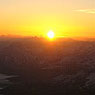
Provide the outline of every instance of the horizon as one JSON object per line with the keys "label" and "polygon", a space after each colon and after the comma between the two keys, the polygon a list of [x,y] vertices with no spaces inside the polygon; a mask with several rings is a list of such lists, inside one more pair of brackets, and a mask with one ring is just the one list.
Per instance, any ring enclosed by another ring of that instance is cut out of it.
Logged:
{"label": "horizon", "polygon": [[[27,38],[32,39],[37,39],[35,40],[40,39],[42,39],[50,42],[52,42],[50,41],[55,42],[59,40],[71,40],[82,41],[95,41],[95,38],[93,37],[64,37],[60,36],[62,37],[57,37],[53,39],[45,38],[47,37],[37,36],[28,36],[14,35],[0,35],[0,39],[6,39],[6,40],[11,38],[12,39],[29,39]],[[60,42],[61,41],[59,41],[59,42]]]}

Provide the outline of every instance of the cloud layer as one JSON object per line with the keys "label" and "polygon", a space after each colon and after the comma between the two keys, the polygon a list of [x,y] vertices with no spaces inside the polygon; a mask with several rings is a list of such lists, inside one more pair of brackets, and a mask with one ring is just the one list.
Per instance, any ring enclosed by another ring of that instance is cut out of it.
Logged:
{"label": "cloud layer", "polygon": [[95,9],[79,9],[81,10],[76,10],[74,11],[85,13],[91,14],[95,14]]}

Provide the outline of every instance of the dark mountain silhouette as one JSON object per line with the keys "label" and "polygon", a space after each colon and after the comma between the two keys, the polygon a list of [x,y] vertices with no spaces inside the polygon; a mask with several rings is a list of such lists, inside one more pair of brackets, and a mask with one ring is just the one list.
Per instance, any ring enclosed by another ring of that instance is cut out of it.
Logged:
{"label": "dark mountain silhouette", "polygon": [[2,90],[0,91],[5,95],[94,95],[95,93],[95,41],[79,41],[71,39],[59,39],[53,42],[49,42],[43,39],[37,38],[14,38],[16,39],[10,38],[12,39],[4,39],[0,40],[0,73],[6,74],[8,75],[12,75],[16,76],[9,79],[12,83],[13,84],[10,84]]}

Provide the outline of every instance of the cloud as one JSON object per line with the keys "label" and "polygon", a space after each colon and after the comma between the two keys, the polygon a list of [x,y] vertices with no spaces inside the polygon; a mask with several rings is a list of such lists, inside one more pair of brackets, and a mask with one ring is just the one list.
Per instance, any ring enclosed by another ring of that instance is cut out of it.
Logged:
{"label": "cloud", "polygon": [[76,10],[74,11],[85,13],[91,14],[95,14],[95,9],[79,9],[81,10]]}

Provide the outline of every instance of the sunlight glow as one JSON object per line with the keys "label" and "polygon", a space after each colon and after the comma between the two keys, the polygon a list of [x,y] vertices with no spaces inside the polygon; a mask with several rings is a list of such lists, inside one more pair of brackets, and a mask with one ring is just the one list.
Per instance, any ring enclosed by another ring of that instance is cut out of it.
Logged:
{"label": "sunlight glow", "polygon": [[[27,35],[28,37],[31,36],[44,37],[50,40],[58,38],[63,37],[63,36],[72,38],[77,37],[87,37],[95,38],[95,28],[93,24],[95,23],[95,7],[92,7],[92,3],[93,3],[93,5],[95,0],[0,0],[0,22],[0,35],[18,35],[26,37]],[[52,30],[55,32],[46,33],[50,31],[48,30]],[[64,8],[63,6],[64,4]]]}
{"label": "sunlight glow", "polygon": [[55,35],[53,31],[49,31],[47,34],[48,38],[53,39]]}

